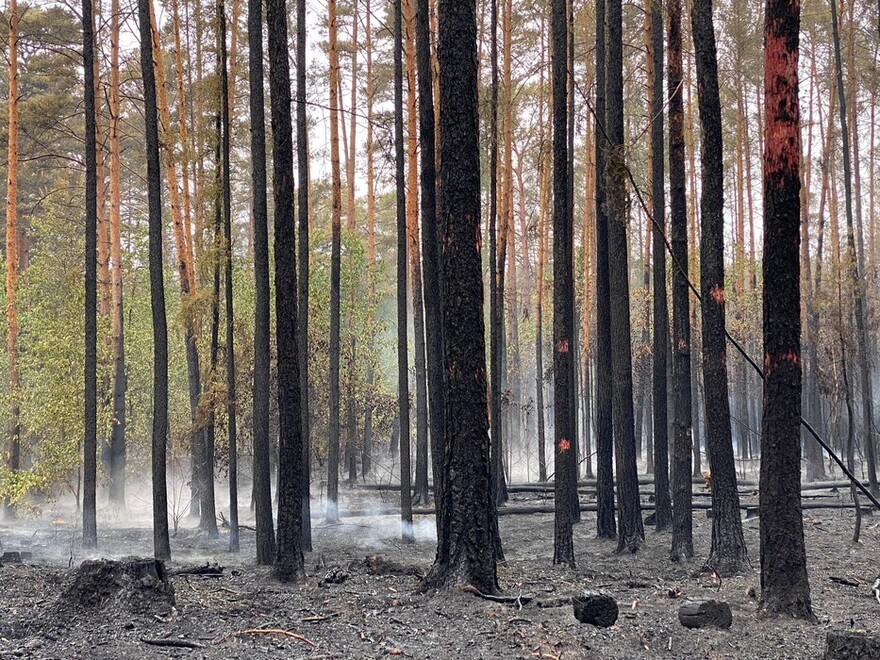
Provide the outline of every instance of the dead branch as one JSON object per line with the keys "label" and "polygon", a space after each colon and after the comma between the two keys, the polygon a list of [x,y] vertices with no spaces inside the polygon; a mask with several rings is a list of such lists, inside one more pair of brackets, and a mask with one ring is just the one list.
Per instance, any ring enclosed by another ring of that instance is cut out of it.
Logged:
{"label": "dead branch", "polygon": [[315,647],[316,643],[305,637],[287,630],[279,629],[249,629],[235,633],[235,636],[249,635],[254,634],[272,634],[285,636],[305,643],[311,647]]}
{"label": "dead branch", "polygon": [[191,649],[204,648],[204,645],[190,640],[170,638],[158,638],[154,639],[146,638],[140,638],[141,642],[149,645],[163,647],[189,648]]}

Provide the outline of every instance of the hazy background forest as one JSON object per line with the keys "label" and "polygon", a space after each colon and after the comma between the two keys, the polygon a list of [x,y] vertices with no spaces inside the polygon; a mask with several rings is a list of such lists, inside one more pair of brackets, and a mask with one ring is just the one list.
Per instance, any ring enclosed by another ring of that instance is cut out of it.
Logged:
{"label": "hazy background forest", "polygon": [[[17,212],[18,277],[14,302],[4,294],[3,307],[17,309],[17,387],[5,378],[0,417],[20,426],[21,462],[0,466],[0,498],[38,512],[42,498],[80,493],[83,427],[83,119],[81,23],[77,7],[49,1],[18,5],[19,146]],[[854,242],[859,271],[864,275],[869,342],[866,356],[857,348],[846,222],[830,16],[825,3],[803,2],[800,67],[804,187],[802,269],[804,332],[805,415],[845,455],[847,398],[854,402],[855,459],[863,466],[864,440],[875,435],[864,415],[858,368],[865,359],[875,381],[878,257],[875,114],[880,86],[876,26],[867,2],[842,4],[841,39],[853,158]],[[387,4],[339,0],[337,17],[342,149],[342,433],[344,473],[383,482],[395,480],[396,401],[394,160],[392,122],[391,18]],[[176,512],[190,507],[191,439],[212,412],[216,421],[216,474],[225,475],[228,391],[223,372],[225,344],[221,334],[218,371],[209,366],[212,271],[221,254],[211,227],[218,194],[215,159],[217,98],[215,8],[200,0],[155,3],[160,46],[154,58],[164,79],[163,183],[174,170],[177,203],[165,191],[165,251],[170,373],[169,495]],[[503,411],[508,481],[546,478],[539,466],[540,435],[552,438],[552,297],[548,3],[500,2],[499,233],[506,245]],[[96,7],[99,150],[99,367],[99,485],[109,483],[108,444],[113,423],[114,345],[124,346],[126,477],[141,485],[150,460],[152,356],[148,271],[143,97],[133,5],[106,1]],[[754,356],[760,355],[761,297],[763,102],[762,7],[742,0],[715,3],[724,146],[725,247],[728,331]],[[309,41],[307,87],[310,151],[309,354],[313,497],[324,495],[328,445],[331,170],[326,6],[308,3]],[[595,74],[593,4],[574,2],[574,199],[581,433],[580,475],[595,474],[592,407],[597,379],[595,337],[594,127],[591,113]],[[246,39],[241,1],[228,6],[232,121],[232,252],[237,410],[243,489],[249,486],[253,368],[254,293]],[[641,472],[652,472],[651,239],[647,215],[633,197],[628,235],[636,425]],[[626,160],[644,199],[650,198],[649,32],[645,7],[629,3],[623,8]],[[740,476],[753,476],[760,444],[760,379],[736,356],[728,360],[733,434]],[[685,20],[683,84],[691,277],[699,273],[700,144],[693,49]],[[411,22],[405,25],[409,241],[417,246],[415,71]],[[427,452],[423,321],[420,309],[409,326],[414,451]],[[114,40],[118,40],[120,183],[119,232],[120,264],[111,257],[110,136]],[[699,308],[692,300],[693,414],[696,443],[704,438]],[[489,126],[488,3],[478,3],[482,130]],[[195,413],[190,404],[185,336],[190,328],[200,357],[202,388]],[[806,476],[818,480],[830,469],[812,442],[804,444]],[[122,333],[114,332],[114,272],[122,281]],[[181,296],[179,259],[189,262],[191,290]],[[8,116],[0,112],[0,150],[8,152]],[[8,103],[9,67],[0,67],[0,98]],[[709,469],[704,449],[695,455],[694,473]],[[4,53],[8,54],[8,12],[0,25]],[[489,175],[484,152],[483,193],[488,205]],[[10,374],[9,351],[0,356],[0,372]],[[148,503],[134,486],[128,504]],[[277,424],[277,397],[271,396],[271,425]],[[409,276],[420,281],[417,255]],[[412,19],[412,3],[404,2],[404,17]],[[543,372],[537,374],[537,353],[543,352]]]}

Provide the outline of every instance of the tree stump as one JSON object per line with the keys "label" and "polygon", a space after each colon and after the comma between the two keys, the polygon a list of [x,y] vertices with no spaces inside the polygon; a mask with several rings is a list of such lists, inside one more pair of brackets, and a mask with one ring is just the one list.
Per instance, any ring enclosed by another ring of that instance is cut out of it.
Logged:
{"label": "tree stump", "polygon": [[679,609],[678,615],[680,623],[684,626],[691,629],[709,627],[724,629],[730,628],[732,621],[732,614],[729,605],[725,602],[713,600],[689,600],[683,602]]}
{"label": "tree stump", "polygon": [[156,559],[130,558],[119,561],[102,559],[83,562],[75,572],[73,580],[61,596],[58,605],[59,609],[66,609],[76,612],[84,609],[104,609],[122,610],[139,614],[166,614],[175,604],[174,589],[163,562]]}
{"label": "tree stump", "polygon": [[880,657],[880,636],[863,631],[853,630],[846,631],[832,631],[827,633],[824,660],[872,660]]}
{"label": "tree stump", "polygon": [[581,596],[577,596],[572,599],[574,616],[579,622],[605,628],[612,626],[618,618],[619,610],[615,599],[611,595],[595,592],[587,592]]}

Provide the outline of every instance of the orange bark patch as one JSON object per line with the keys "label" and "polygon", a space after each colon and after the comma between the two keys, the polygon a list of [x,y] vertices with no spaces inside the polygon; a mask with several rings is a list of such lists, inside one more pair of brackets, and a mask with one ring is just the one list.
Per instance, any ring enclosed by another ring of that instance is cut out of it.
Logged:
{"label": "orange bark patch", "polygon": [[724,287],[716,285],[710,291],[710,297],[714,300],[716,304],[721,305],[725,303],[725,298]]}
{"label": "orange bark patch", "polygon": [[567,339],[562,339],[557,342],[557,352],[565,354],[569,352],[569,343]]}
{"label": "orange bark patch", "polygon": [[570,443],[568,439],[563,438],[558,442],[558,447],[560,452],[565,452],[569,450],[570,448]]}

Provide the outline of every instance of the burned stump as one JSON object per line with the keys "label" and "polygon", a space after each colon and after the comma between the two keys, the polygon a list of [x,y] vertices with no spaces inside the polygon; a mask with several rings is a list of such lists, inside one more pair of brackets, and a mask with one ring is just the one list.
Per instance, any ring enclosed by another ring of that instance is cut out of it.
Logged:
{"label": "burned stump", "polygon": [[724,629],[730,628],[732,621],[732,615],[730,607],[726,602],[713,600],[692,600],[688,599],[679,608],[678,616],[681,624],[690,629],[709,627]]}
{"label": "burned stump", "polygon": [[872,660],[880,657],[880,636],[863,631],[853,630],[846,631],[832,631],[827,633],[824,660]]}
{"label": "burned stump", "polygon": [[174,589],[163,562],[155,559],[129,558],[118,561],[102,559],[85,561],[76,569],[73,580],[61,596],[58,603],[59,608],[76,612],[85,609],[102,610],[107,609],[122,610],[138,614],[165,614],[175,605]]}
{"label": "burned stump", "polygon": [[572,599],[574,616],[579,622],[605,628],[612,626],[618,618],[619,610],[615,599],[609,595],[597,592],[587,592],[581,596],[577,596]]}

